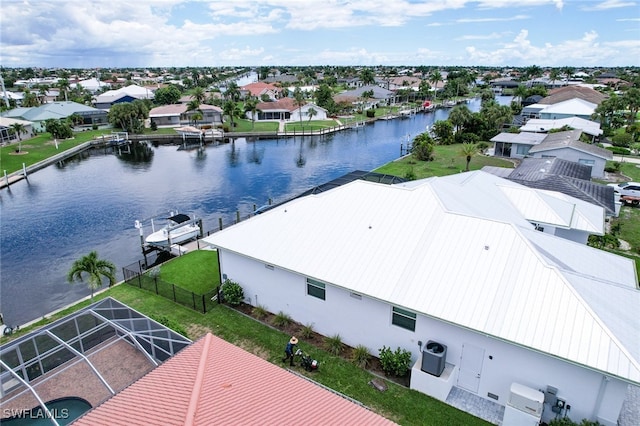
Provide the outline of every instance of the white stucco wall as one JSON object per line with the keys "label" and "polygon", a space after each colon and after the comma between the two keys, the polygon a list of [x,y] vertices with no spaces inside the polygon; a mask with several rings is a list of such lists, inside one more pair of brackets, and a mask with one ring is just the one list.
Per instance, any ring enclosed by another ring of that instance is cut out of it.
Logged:
{"label": "white stucco wall", "polygon": [[[577,422],[584,418],[598,420],[604,424],[614,425],[624,400],[627,384],[613,377],[607,381],[599,411],[595,412],[603,378],[602,374],[538,352],[511,344],[464,328],[422,315],[417,316],[415,333],[391,324],[392,306],[383,301],[371,299],[364,296],[358,299],[344,289],[326,284],[326,301],[306,294],[306,277],[301,275],[246,258],[242,256],[220,250],[220,272],[242,286],[247,302],[255,306],[260,305],[272,313],[284,312],[301,324],[313,324],[314,330],[326,336],[340,335],[343,342],[351,346],[364,345],[377,357],[383,344],[394,349],[399,346],[411,352],[413,362],[417,359],[420,352],[419,341],[435,340],[448,346],[446,362],[454,364],[459,371],[464,345],[484,349],[477,394],[488,399],[488,392],[498,396],[497,402],[503,405],[507,402],[511,382],[517,382],[535,389],[545,390],[548,384],[558,389],[558,397],[564,399],[571,407],[567,415]],[[543,419],[549,420],[553,414],[547,405]]]}

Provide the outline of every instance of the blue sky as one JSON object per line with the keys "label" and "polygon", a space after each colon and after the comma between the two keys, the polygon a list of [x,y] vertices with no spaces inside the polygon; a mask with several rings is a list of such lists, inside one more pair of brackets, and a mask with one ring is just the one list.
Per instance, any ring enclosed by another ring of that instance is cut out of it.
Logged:
{"label": "blue sky", "polygon": [[32,66],[82,68],[105,67],[257,66],[266,65],[393,65],[542,66],[603,67],[640,65],[640,0],[264,0],[227,0],[205,1],[161,0],[1,0],[0,5],[0,65],[8,67],[27,67]]}

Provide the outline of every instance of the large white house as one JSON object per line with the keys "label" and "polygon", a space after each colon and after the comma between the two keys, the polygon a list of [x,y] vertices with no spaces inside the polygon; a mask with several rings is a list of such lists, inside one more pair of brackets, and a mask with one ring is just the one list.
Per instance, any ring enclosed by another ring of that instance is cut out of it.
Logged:
{"label": "large white house", "polygon": [[[444,400],[453,390],[467,392],[506,407],[514,382],[546,397],[542,419],[548,421],[559,413],[578,421],[584,418],[615,426],[629,385],[640,386],[639,310],[640,296],[634,261],[540,230],[530,219],[537,216],[550,222],[573,215],[576,221],[566,226],[580,232],[593,225],[587,214],[580,215],[580,202],[531,189],[480,171],[393,185],[358,180],[319,194],[300,197],[203,239],[218,250],[221,276],[241,284],[247,303],[283,313],[327,336],[338,334],[349,346],[366,345],[375,356],[383,346],[411,350],[414,362],[410,387]],[[427,341],[434,341],[448,348],[444,354],[445,372],[438,376],[421,368]]]}

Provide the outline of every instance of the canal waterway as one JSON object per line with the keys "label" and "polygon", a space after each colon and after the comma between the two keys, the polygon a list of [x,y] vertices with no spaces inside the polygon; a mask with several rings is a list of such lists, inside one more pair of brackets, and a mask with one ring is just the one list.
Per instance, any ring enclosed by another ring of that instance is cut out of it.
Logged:
{"label": "canal waterway", "polygon": [[[74,260],[95,249],[101,258],[114,262],[118,269],[118,279],[122,278],[121,268],[142,258],[138,231],[134,226],[134,222],[175,209],[202,218],[205,231],[217,228],[219,218],[231,223],[237,210],[244,216],[270,200],[283,201],[304,191],[355,170],[372,170],[399,157],[401,146],[438,120],[447,118],[448,110],[439,110],[433,113],[419,114],[410,118],[375,122],[357,130],[350,130],[326,136],[302,137],[249,142],[240,138],[233,143],[207,146],[203,151],[178,151],[176,146],[151,146],[146,152],[118,155],[97,149],[38,171],[28,178],[0,191],[0,308],[8,325],[22,324],[88,295],[89,291],[84,283],[68,284],[66,274]],[[473,111],[478,111],[481,103],[476,98],[467,105]],[[508,105],[508,98],[500,101]]]}

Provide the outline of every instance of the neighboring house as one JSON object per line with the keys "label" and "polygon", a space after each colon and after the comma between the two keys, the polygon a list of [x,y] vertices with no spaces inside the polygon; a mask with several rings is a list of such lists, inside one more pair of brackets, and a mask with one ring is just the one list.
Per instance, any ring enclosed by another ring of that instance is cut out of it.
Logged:
{"label": "neighboring house", "polygon": [[422,79],[416,77],[410,76],[401,76],[397,77],[394,77],[388,80],[388,88],[386,85],[385,87],[390,90],[407,89],[411,89],[417,91],[419,88]]}
{"label": "neighboring house", "polygon": [[40,132],[45,131],[45,121],[49,119],[64,119],[74,114],[82,116],[84,120],[83,125],[103,125],[108,123],[107,112],[103,110],[98,109],[71,101],[59,101],[41,105],[37,107],[27,108],[18,108],[1,113],[3,117],[14,118],[29,121],[33,123],[33,130]]}
{"label": "neighboring house", "polygon": [[96,78],[89,78],[91,79],[81,80],[76,83],[76,86],[80,86],[82,89],[86,89],[92,93],[94,93],[105,88],[109,88],[111,86],[110,83],[100,81]]}
{"label": "neighboring house", "polygon": [[[3,144],[15,142],[31,138],[33,135],[33,127],[31,122],[23,120],[8,118],[4,117],[0,117],[0,143]],[[11,126],[16,123],[21,124],[24,126],[26,133],[16,134]]]}
{"label": "neighboring house", "polygon": [[572,85],[573,86],[568,86],[557,89],[550,90],[547,96],[539,101],[540,104],[550,105],[555,104],[576,98],[581,99],[590,103],[598,105],[608,97],[600,92],[588,87]]}
{"label": "neighboring house", "polygon": [[20,107],[24,98],[24,92],[17,92],[7,91],[5,90],[2,94],[2,102],[6,105],[7,102],[11,100],[14,102],[17,107]]}
{"label": "neighboring house", "polygon": [[108,110],[113,105],[120,103],[132,102],[136,100],[149,99],[153,100],[154,96],[153,92],[147,88],[132,84],[130,85],[116,90],[110,90],[101,94],[96,97],[94,104],[96,108]]}
{"label": "neighboring house", "polygon": [[613,155],[610,151],[597,146],[579,141],[581,130],[573,130],[569,131],[548,134],[541,143],[530,148],[528,155],[537,158],[557,157],[589,166],[592,168],[591,173],[592,178],[600,178],[604,177],[604,169],[607,161],[613,159]]}
{"label": "neighboring house", "polygon": [[598,105],[581,99],[576,98],[570,100],[564,101],[554,104],[548,106],[539,111],[539,118],[544,119],[558,119],[576,117],[582,118],[588,121],[594,113]]}
{"label": "neighboring house", "polygon": [[573,129],[580,130],[584,133],[592,137],[592,140],[602,135],[603,133],[599,122],[588,120],[578,117],[568,117],[570,118],[554,119],[531,119],[518,129],[522,132],[534,132],[547,133],[551,130],[560,129],[566,126]]}
{"label": "neighboring house", "polygon": [[205,104],[200,104],[199,110],[188,111],[188,104],[172,104],[153,108],[149,113],[149,117],[152,123],[154,123],[159,127],[178,127],[182,125],[193,123],[193,115],[200,111],[203,117],[197,124],[206,124],[210,125],[221,124],[223,121],[222,115],[223,115],[222,109],[216,106]]}
{"label": "neighboring house", "polygon": [[484,166],[482,170],[528,187],[559,192],[604,208],[605,214],[610,217],[619,215],[619,206],[616,202],[613,188],[608,186],[591,181],[591,167],[574,162],[557,158],[524,158],[515,169],[489,166]]}
{"label": "neighboring house", "polygon": [[[513,382],[535,389],[553,390],[572,409],[560,413],[578,422],[584,418],[615,426],[629,385],[640,386],[640,348],[638,342],[640,294],[634,261],[537,230],[529,220],[537,215],[551,222],[556,214],[585,225],[580,214],[581,203],[556,193],[537,191],[479,171],[392,185],[357,180],[331,190],[292,200],[201,240],[218,250],[221,277],[241,283],[248,304],[283,313],[326,336],[339,335],[350,346],[364,345],[375,355],[382,346],[406,349],[412,353],[411,388],[443,400],[452,392],[464,392],[505,407]],[[421,369],[425,346],[429,339],[447,347],[445,373],[438,377]],[[544,404],[543,422],[557,417],[550,404]]]}
{"label": "neighboring house", "polygon": [[[327,110],[312,103],[306,103],[300,108],[294,99],[290,98],[283,98],[273,102],[265,102],[257,104],[257,110],[256,119],[259,121],[268,121],[279,120],[290,121],[309,120],[309,111],[312,107],[317,113],[311,118],[314,120],[327,120]],[[252,119],[251,112],[247,110],[245,118]]]}
{"label": "neighboring house", "polygon": [[[395,104],[396,100],[395,92],[376,85],[370,85],[366,86],[362,86],[356,89],[342,92],[334,96],[333,98],[336,103],[350,103],[355,107],[367,109],[376,106],[383,106]],[[373,92],[373,97],[366,99],[363,98],[363,92]]]}
{"label": "neighboring house", "polygon": [[251,96],[261,99],[267,97],[273,101],[279,99],[282,95],[282,88],[269,83],[261,82],[256,82],[245,85],[239,88],[240,90],[241,98],[245,99]]}
{"label": "neighboring house", "polygon": [[569,100],[564,101],[554,104],[544,104],[540,103],[528,105],[522,108],[521,115],[526,118],[529,118],[553,120],[567,118],[578,117],[588,121],[594,113],[598,105],[579,98],[574,98]]}
{"label": "neighboring house", "polygon": [[[65,415],[79,416],[78,410],[96,407],[129,386],[154,368],[189,346],[190,340],[143,315],[110,297],[108,297],[23,335],[0,346],[1,378],[0,398],[0,422],[19,412],[25,413],[34,408],[56,400],[69,399],[84,403],[66,415],[60,407],[56,418],[63,424],[70,424]],[[43,424],[54,424],[45,420]],[[33,424],[33,418],[26,424]]]}
{"label": "neighboring house", "polygon": [[136,425],[231,425],[235,424],[258,425],[310,425],[314,424],[335,425],[391,425],[395,423],[352,401],[227,342],[208,332],[201,338],[115,396],[89,412],[75,422],[77,426],[102,424],[127,426]]}
{"label": "neighboring house", "polygon": [[522,132],[518,133],[502,132],[489,140],[494,143],[493,151],[493,155],[503,157],[518,158],[522,158],[528,155],[529,151],[532,147],[541,143],[547,135],[543,133]]}

